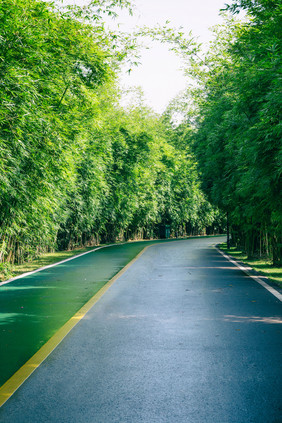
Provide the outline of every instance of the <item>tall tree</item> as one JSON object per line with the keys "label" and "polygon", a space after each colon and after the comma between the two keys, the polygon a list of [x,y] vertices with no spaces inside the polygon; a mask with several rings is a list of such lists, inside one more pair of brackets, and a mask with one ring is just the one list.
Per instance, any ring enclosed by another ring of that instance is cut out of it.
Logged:
{"label": "tall tree", "polygon": [[89,100],[90,94],[108,78],[111,73],[104,53],[97,44],[96,39],[93,35],[93,28],[56,12],[51,4],[36,0],[2,0],[0,7],[0,38],[1,48],[0,73],[1,77],[0,104],[0,162],[1,166],[0,195],[1,256],[8,255],[12,259],[18,256],[25,257],[31,247],[43,245],[48,247],[54,245],[58,225],[56,216],[64,198],[65,186],[70,183],[73,164],[72,150],[79,147],[76,136],[82,128],[83,123],[90,111],[94,112],[93,99]]}
{"label": "tall tree", "polygon": [[218,55],[218,45],[207,56],[208,69],[204,81],[205,96],[200,105],[200,113],[195,141],[195,147],[203,180],[203,187],[212,202],[229,212],[232,224],[234,241],[244,246],[249,255],[267,253],[271,254],[275,263],[280,265],[282,260],[281,181],[281,125],[280,121],[281,107],[281,82],[280,78],[281,60],[281,3],[274,1],[242,1],[234,2],[228,9],[236,13],[242,7],[249,13],[250,19],[246,23],[236,24],[218,36],[220,51]]}

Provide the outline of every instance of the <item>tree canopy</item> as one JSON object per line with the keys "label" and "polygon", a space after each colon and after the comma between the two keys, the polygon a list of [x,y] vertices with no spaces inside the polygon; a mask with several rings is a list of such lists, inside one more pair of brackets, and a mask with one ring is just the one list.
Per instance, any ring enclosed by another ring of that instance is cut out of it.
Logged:
{"label": "tree canopy", "polygon": [[250,256],[257,254],[272,256],[275,263],[281,265],[282,245],[282,196],[281,165],[282,161],[281,124],[281,3],[273,0],[242,1],[233,2],[227,9],[236,14],[242,7],[247,11],[249,19],[244,22],[239,22],[229,19],[226,26],[216,30],[214,44],[205,56],[205,63],[198,63],[198,90],[194,100],[198,105],[195,130],[192,137],[193,148],[198,160],[203,189],[212,203],[229,214],[232,227],[233,242],[243,247]]}
{"label": "tree canopy", "polygon": [[[281,4],[273,0],[236,0],[226,9],[233,14],[244,8],[250,17],[243,23],[229,18],[225,27],[216,30],[214,44],[205,53],[191,36],[187,41],[183,33],[169,28],[140,29],[132,36],[107,31],[103,24],[103,14],[115,16],[118,8],[128,8],[131,14],[130,2],[126,0],[94,0],[86,7],[61,7],[41,0],[1,0],[0,7],[0,258],[2,264],[27,260],[44,251],[130,239],[159,237],[163,225],[169,225],[173,236],[225,230],[225,213],[230,217],[233,242],[244,246],[250,255],[258,253],[272,256],[275,263],[281,264],[281,105],[280,82]],[[141,95],[137,95],[132,105],[124,109],[120,104],[119,64],[127,61],[130,67],[138,54],[136,48],[137,37],[149,36],[168,43],[171,49],[183,57],[187,73],[195,79],[182,97],[174,100],[163,115],[159,116],[147,107]],[[173,115],[181,112],[184,118],[180,124],[174,122]]]}
{"label": "tree canopy", "polygon": [[64,249],[121,239],[159,236],[160,225],[170,224],[173,234],[200,231],[214,223],[216,215],[202,193],[194,158],[189,146],[180,143],[170,125],[148,108],[141,99],[126,110],[119,105],[119,92],[117,80],[118,64],[121,60],[131,61],[130,52],[134,46],[130,39],[105,30],[102,21],[103,14],[115,14],[116,7],[129,7],[128,1],[94,1],[86,8],[69,7],[60,8],[48,2],[37,0],[2,0],[0,4],[0,97],[0,255],[2,263],[21,262],[53,248]]}

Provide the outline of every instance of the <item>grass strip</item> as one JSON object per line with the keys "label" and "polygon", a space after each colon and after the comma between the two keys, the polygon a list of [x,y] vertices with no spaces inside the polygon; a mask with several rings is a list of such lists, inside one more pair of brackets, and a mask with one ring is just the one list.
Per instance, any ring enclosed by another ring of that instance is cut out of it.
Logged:
{"label": "grass strip", "polygon": [[92,250],[99,246],[94,246],[92,247],[82,247],[71,250],[59,251],[55,252],[43,253],[37,258],[25,263],[21,264],[15,264],[11,266],[0,268],[0,282],[4,281],[11,278],[18,276],[24,273],[31,272],[38,269],[64,260],[75,256]]}
{"label": "grass strip", "polygon": [[236,247],[232,247],[228,249],[226,243],[223,243],[218,246],[222,251],[231,256],[235,259],[247,265],[256,271],[265,276],[269,278],[269,280],[277,285],[282,288],[282,268],[276,267],[273,266],[270,260],[268,260],[261,258],[248,258],[246,253],[240,249]]}

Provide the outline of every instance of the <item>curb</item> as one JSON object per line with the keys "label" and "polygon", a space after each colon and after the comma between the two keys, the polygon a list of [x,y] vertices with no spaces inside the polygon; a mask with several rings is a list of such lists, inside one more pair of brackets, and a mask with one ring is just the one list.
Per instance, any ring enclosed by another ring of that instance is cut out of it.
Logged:
{"label": "curb", "polygon": [[[234,257],[228,255],[221,250],[216,246],[216,250],[225,258],[237,267],[247,275],[266,289],[280,301],[282,302],[282,293],[280,292],[269,284],[270,283],[269,278],[266,276],[260,274],[255,270],[248,266],[246,266],[242,263],[237,261]],[[266,279],[269,283],[267,283],[262,279]]]}

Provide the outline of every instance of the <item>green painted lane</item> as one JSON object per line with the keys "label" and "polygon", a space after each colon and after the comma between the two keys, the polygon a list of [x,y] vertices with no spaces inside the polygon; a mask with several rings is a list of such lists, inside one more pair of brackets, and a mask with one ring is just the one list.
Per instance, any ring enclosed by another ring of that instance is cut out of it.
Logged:
{"label": "green painted lane", "polygon": [[100,249],[72,260],[13,281],[0,287],[0,386],[6,382],[11,376],[51,338],[63,324],[69,320],[72,316],[116,274],[140,252],[145,246],[161,241],[143,241],[131,243],[116,245]]}

